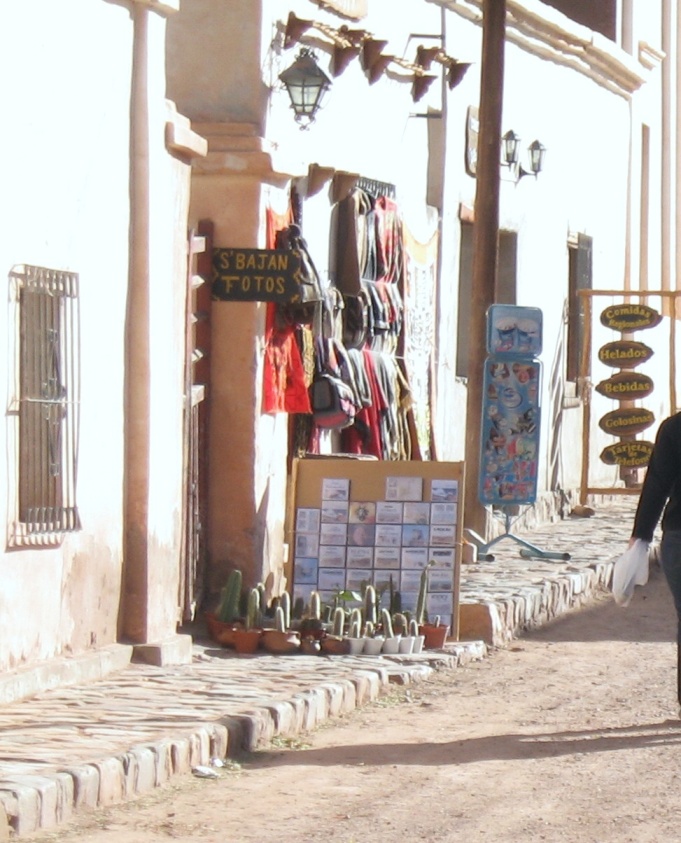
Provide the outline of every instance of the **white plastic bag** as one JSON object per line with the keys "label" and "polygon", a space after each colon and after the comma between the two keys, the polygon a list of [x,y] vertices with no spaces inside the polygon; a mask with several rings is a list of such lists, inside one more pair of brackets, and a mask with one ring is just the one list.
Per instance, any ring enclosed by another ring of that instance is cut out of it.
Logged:
{"label": "white plastic bag", "polygon": [[620,606],[624,607],[628,606],[633,596],[635,585],[646,585],[649,575],[648,543],[640,539],[636,540],[615,562],[614,566],[612,584],[612,592],[616,603]]}

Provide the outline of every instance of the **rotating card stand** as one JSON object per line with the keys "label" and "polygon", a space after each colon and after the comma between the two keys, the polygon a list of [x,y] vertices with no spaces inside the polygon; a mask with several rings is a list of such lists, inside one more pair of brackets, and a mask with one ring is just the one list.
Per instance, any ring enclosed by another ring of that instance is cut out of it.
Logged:
{"label": "rotating card stand", "polygon": [[512,518],[509,510],[504,509],[504,526],[505,532],[486,543],[478,534],[469,529],[464,530],[478,547],[478,558],[487,561],[495,561],[495,556],[489,552],[494,545],[506,539],[510,539],[521,546],[519,553],[524,558],[535,558],[568,561],[572,556],[566,552],[545,551],[511,532]]}
{"label": "rotating card stand", "polygon": [[504,533],[487,542],[473,531],[465,529],[479,550],[479,558],[494,562],[490,549],[505,538],[520,544],[520,555],[525,558],[569,560],[571,554],[543,550],[511,532],[512,522],[511,507],[532,505],[536,501],[541,415],[540,401],[542,365],[538,358],[542,349],[542,312],[539,308],[494,303],[487,311],[487,356],[483,370],[483,396],[478,496],[481,503],[503,513]]}

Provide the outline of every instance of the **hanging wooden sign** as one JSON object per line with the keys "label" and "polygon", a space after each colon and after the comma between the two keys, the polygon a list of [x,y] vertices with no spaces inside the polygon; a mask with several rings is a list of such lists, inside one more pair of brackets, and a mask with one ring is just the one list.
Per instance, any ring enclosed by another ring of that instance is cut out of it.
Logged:
{"label": "hanging wooden sign", "polygon": [[654,381],[646,375],[631,371],[617,372],[611,377],[598,383],[594,388],[597,392],[606,397],[621,401],[643,399],[654,391]]}
{"label": "hanging wooden sign", "polygon": [[601,418],[599,422],[601,429],[610,434],[616,436],[634,435],[644,430],[654,423],[655,417],[651,410],[640,408],[622,408],[608,413]]}
{"label": "hanging wooden sign", "polygon": [[642,467],[647,465],[650,459],[654,447],[652,442],[641,440],[636,440],[632,441],[615,443],[604,448],[600,455],[600,459],[605,463],[609,465],[616,465],[628,467]]}
{"label": "hanging wooden sign", "polygon": [[224,301],[276,301],[284,303],[295,301],[300,298],[300,288],[299,284],[301,261],[299,253],[293,250],[271,250],[228,248],[214,248],[213,253],[213,266],[215,271],[212,288],[212,298]]}
{"label": "hanging wooden sign", "polygon": [[623,332],[647,329],[657,326],[662,318],[661,314],[654,309],[644,304],[629,303],[609,306],[603,310],[600,316],[601,325]]}
{"label": "hanging wooden sign", "polygon": [[625,340],[620,340],[608,343],[601,347],[598,352],[598,359],[604,364],[614,368],[618,368],[631,369],[642,363],[646,362],[653,356],[654,352],[651,348],[640,342]]}

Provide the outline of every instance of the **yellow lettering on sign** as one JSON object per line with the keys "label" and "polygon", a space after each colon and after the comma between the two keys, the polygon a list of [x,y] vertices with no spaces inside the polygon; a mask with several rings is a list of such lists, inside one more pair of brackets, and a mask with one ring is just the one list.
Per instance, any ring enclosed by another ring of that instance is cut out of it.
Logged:
{"label": "yellow lettering on sign", "polygon": [[236,285],[239,281],[239,276],[233,275],[223,275],[222,279],[225,285],[227,293],[231,293],[232,287],[235,283]]}

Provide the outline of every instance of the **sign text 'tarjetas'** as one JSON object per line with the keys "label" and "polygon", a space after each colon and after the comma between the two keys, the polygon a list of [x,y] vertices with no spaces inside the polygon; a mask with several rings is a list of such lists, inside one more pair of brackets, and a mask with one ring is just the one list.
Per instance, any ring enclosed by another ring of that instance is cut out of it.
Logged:
{"label": "sign text 'tarjetas'", "polygon": [[213,252],[214,277],[212,288],[212,298],[224,301],[274,301],[284,303],[295,301],[299,296],[300,257],[298,253],[292,250],[272,250],[225,248],[215,248]]}

